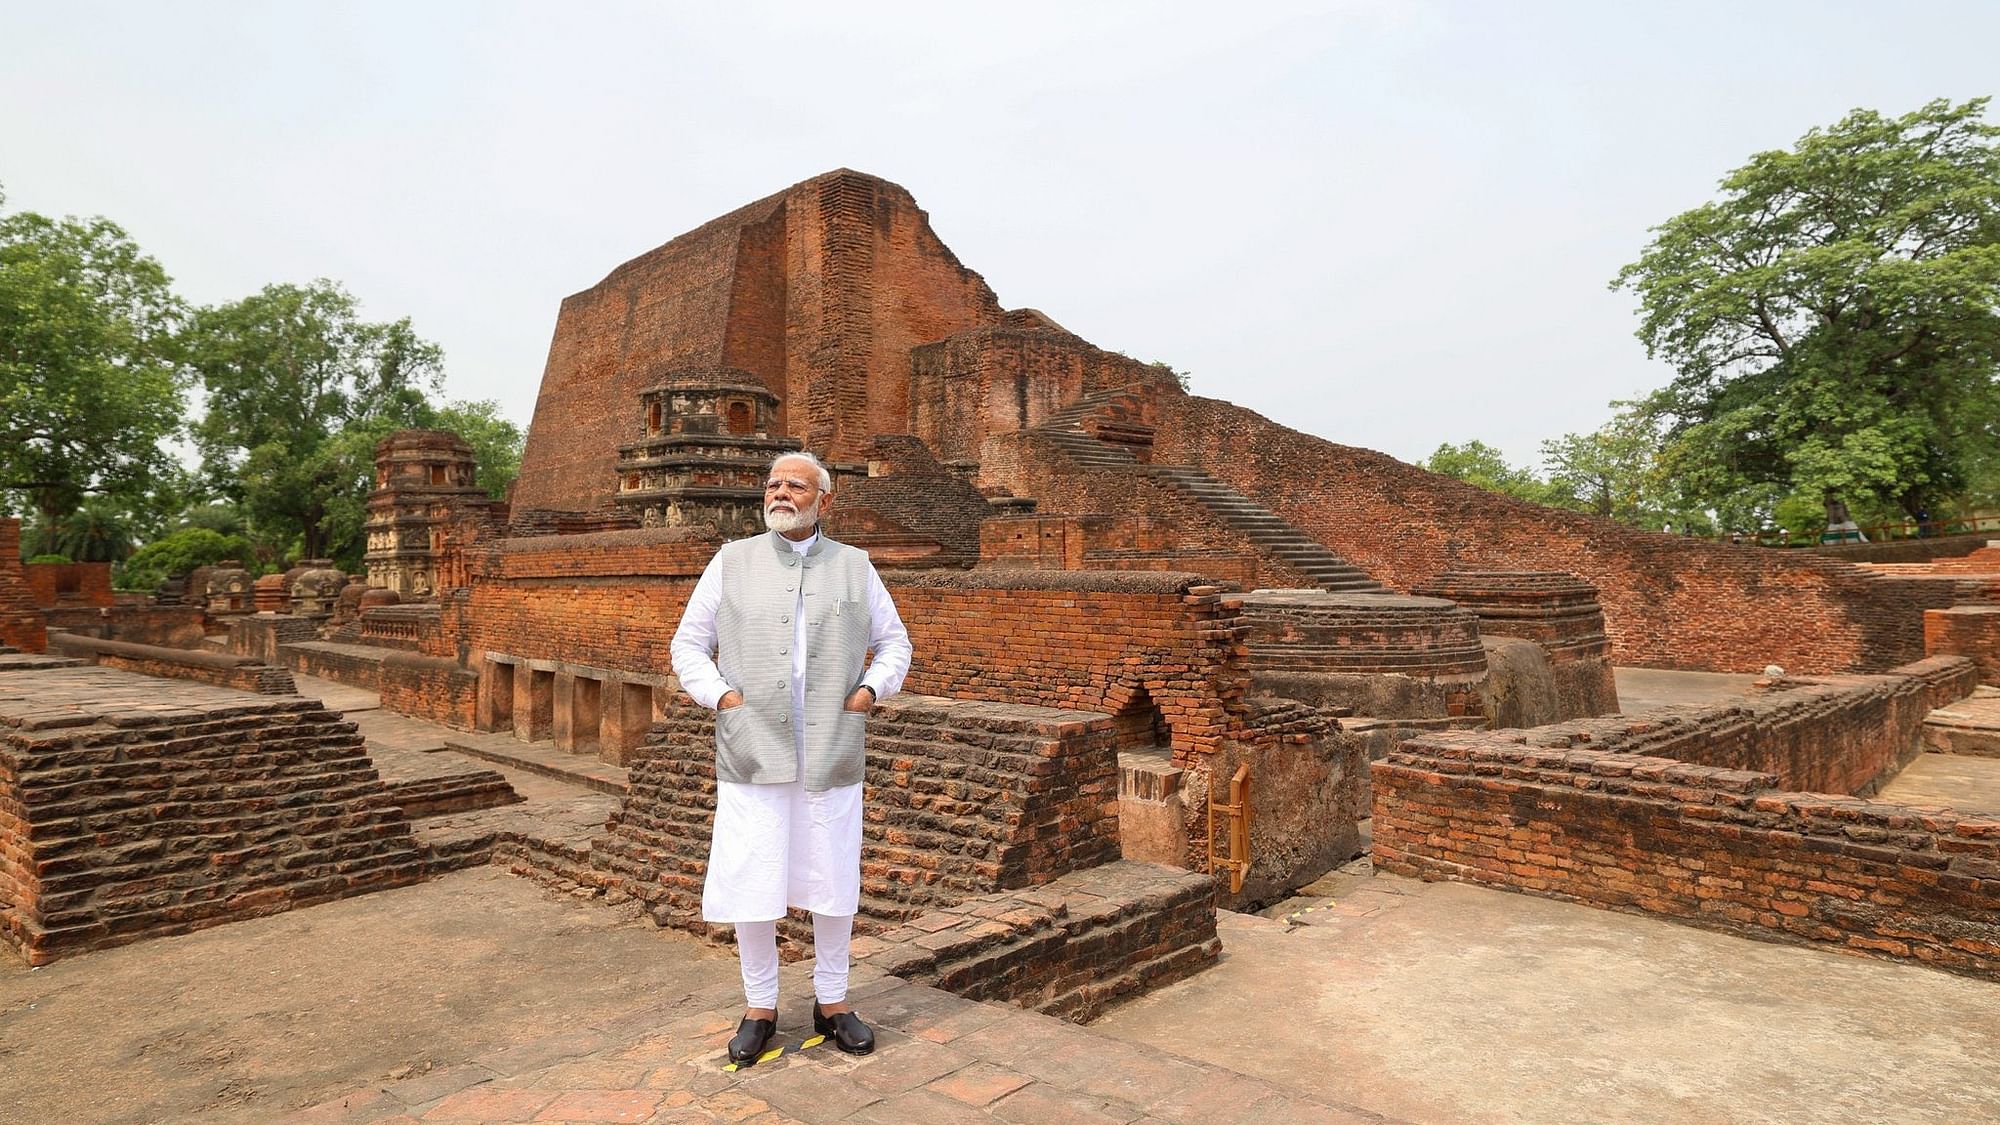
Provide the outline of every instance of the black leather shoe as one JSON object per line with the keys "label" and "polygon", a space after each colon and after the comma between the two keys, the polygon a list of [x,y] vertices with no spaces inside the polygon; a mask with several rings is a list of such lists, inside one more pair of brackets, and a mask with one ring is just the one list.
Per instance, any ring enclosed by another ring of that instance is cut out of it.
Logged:
{"label": "black leather shoe", "polygon": [[776,1021],[772,1019],[754,1019],[746,1017],[740,1024],[736,1034],[728,1044],[728,1055],[731,1061],[741,1066],[752,1065],[765,1050],[775,1033]]}
{"label": "black leather shoe", "polygon": [[830,1039],[838,1049],[848,1054],[863,1055],[871,1053],[875,1046],[875,1038],[871,1029],[852,1012],[843,1012],[829,1016],[824,1014],[816,1000],[813,1010],[815,1032]]}

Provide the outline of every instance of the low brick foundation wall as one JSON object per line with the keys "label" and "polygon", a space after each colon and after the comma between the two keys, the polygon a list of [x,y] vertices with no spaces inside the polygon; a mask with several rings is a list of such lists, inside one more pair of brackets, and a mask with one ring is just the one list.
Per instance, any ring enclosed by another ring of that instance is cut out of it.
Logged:
{"label": "low brick foundation wall", "polygon": [[1977,685],[1975,668],[1963,658],[1942,657],[1923,660],[1880,675],[1818,677],[1810,681],[1780,682],[1767,691],[1724,704],[1660,709],[1637,716],[1608,716],[1522,730],[1477,733],[1471,737],[1541,747],[1574,747],[1668,758],[1688,763],[1773,774],[1779,787],[1790,790],[1853,795],[1869,793],[1920,752],[1923,717],[1931,710],[1964,697]]}
{"label": "low brick foundation wall", "polygon": [[1902,708],[1873,681],[1901,679],[1916,694],[1947,695],[1967,678],[1964,661],[1925,661],[1903,676],[1870,677],[1844,694],[1847,712],[1813,690],[1775,694],[1791,724],[1708,726],[1649,743],[1646,724],[1629,721],[1623,738],[1586,739],[1560,733],[1584,723],[1522,731],[1435,734],[1411,739],[1374,767],[1373,859],[1382,870],[1425,878],[1464,880],[1620,909],[1648,912],[1755,936],[1834,945],[2000,977],[2000,819],[1872,802],[1859,798],[1787,791],[1776,773],[1679,760],[1651,752],[1656,745],[1688,754],[1699,744],[1714,758],[1755,757],[1777,746],[1808,748],[1829,737],[1850,776],[1859,776],[1901,737],[1893,723],[1862,739],[1847,720],[1869,726]]}
{"label": "low brick foundation wall", "polygon": [[447,658],[375,646],[313,641],[283,643],[279,646],[284,662],[296,672],[378,692],[384,708],[459,730],[474,731],[479,685],[478,674]]}
{"label": "low brick foundation wall", "polygon": [[49,651],[103,666],[153,676],[192,681],[264,695],[289,695],[297,693],[291,671],[242,656],[196,650],[185,650],[51,632],[49,636]]}
{"label": "low brick foundation wall", "polygon": [[380,779],[354,726],[311,700],[268,698],[194,684],[175,689],[173,710],[161,712],[158,681],[104,668],[82,667],[0,673],[0,938],[35,965],[72,953],[195,929],[413,882],[424,875],[424,859],[412,841],[408,820]]}
{"label": "low brick foundation wall", "polygon": [[467,772],[430,777],[403,779],[386,783],[390,802],[403,809],[406,817],[420,819],[453,813],[519,803],[524,800],[497,770],[481,769]]}
{"label": "low brick foundation wall", "polygon": [[[177,649],[198,649],[205,635],[207,617],[201,606],[112,605],[108,607],[78,607],[58,608],[47,611],[48,625],[74,634]],[[264,663],[274,663],[266,657]]]}
{"label": "low brick foundation wall", "polygon": [[1189,976],[1219,956],[1213,882],[1208,876],[1146,863],[1122,861],[1067,875],[1041,887],[979,897],[917,918],[882,934],[855,939],[855,960],[900,977],[976,1000],[1000,1001],[1085,1023],[1115,1000]]}

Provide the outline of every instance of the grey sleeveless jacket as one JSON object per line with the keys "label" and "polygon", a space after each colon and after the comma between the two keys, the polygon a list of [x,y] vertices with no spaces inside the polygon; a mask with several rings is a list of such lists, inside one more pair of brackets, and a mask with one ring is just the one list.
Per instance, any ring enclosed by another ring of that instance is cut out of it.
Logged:
{"label": "grey sleeveless jacket", "polygon": [[863,781],[866,714],[844,711],[844,700],[860,683],[871,634],[866,553],[822,535],[804,554],[795,551],[775,532],[724,544],[715,559],[723,593],[716,623],[718,669],[725,680],[745,697],[743,705],[716,712],[717,778],[735,783],[782,783],[800,780],[794,733],[792,667],[793,615],[803,604],[808,650],[804,713],[804,787],[815,792]]}

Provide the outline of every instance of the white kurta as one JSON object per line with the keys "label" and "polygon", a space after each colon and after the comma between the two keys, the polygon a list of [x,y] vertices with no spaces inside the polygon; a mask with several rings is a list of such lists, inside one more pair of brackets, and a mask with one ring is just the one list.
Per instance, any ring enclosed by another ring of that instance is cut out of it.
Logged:
{"label": "white kurta", "polygon": [[[776,920],[792,907],[827,915],[852,915],[858,908],[863,785],[858,784],[808,792],[801,783],[751,784],[718,781],[718,802],[701,910],[705,921],[717,923]],[[706,571],[692,594],[672,647],[673,664],[683,689],[700,705],[712,708],[730,688],[714,662],[715,624],[721,600],[720,584]],[[861,679],[881,700],[896,691],[907,673],[911,652],[908,636],[886,588],[870,565],[868,591],[873,659]],[[792,652],[793,730],[803,778],[804,698],[808,652],[802,590],[795,612]],[[801,554],[817,540],[817,534],[802,542],[787,540]]]}

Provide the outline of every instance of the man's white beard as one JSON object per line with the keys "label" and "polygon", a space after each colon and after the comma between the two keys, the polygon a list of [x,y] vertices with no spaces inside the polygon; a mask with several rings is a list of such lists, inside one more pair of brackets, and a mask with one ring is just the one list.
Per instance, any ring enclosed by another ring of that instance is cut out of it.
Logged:
{"label": "man's white beard", "polygon": [[782,512],[766,507],[763,512],[764,521],[769,529],[782,534],[790,533],[810,528],[816,524],[816,519],[813,515],[800,511]]}

